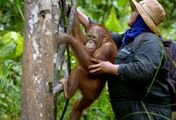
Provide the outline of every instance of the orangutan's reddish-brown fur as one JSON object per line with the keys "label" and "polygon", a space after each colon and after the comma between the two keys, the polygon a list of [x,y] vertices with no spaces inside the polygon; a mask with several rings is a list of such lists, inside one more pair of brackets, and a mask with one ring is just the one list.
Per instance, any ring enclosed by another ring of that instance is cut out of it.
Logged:
{"label": "orangutan's reddish-brown fur", "polygon": [[85,109],[91,105],[97,98],[100,94],[105,84],[106,80],[102,76],[101,74],[97,75],[91,75],[88,70],[89,70],[88,67],[94,63],[90,59],[93,58],[100,60],[113,62],[115,58],[116,52],[117,52],[115,43],[114,43],[108,30],[104,27],[100,25],[92,24],[89,27],[87,31],[87,37],[84,37],[80,30],[79,20],[75,20],[77,21],[75,24],[74,29],[73,36],[65,34],[55,35],[55,39],[59,44],[62,43],[66,43],[70,45],[73,51],[74,52],[79,64],[71,73],[69,77],[70,78],[64,78],[60,81],[64,86],[64,90],[65,98],[69,98],[73,96],[78,88],[81,92],[82,96],[79,100],[77,100],[73,107],[72,111],[70,115],[69,120],[79,120],[84,109]]}

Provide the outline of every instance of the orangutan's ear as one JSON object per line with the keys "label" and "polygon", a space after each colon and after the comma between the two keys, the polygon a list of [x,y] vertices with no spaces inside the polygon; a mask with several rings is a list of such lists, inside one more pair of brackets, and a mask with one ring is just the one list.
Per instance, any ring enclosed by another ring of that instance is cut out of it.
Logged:
{"label": "orangutan's ear", "polygon": [[102,43],[106,43],[108,40],[108,34],[105,33],[103,37]]}
{"label": "orangutan's ear", "polygon": [[104,34],[104,39],[107,39],[108,37],[108,35],[106,34]]}

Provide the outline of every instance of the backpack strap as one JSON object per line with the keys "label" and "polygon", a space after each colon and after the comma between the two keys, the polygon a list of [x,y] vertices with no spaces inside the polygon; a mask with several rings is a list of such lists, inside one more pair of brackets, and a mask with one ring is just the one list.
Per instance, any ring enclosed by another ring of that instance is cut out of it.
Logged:
{"label": "backpack strap", "polygon": [[144,32],[140,34],[136,37],[135,38],[133,42],[132,48],[133,50],[137,48],[139,46],[140,42],[144,36],[149,36],[154,33],[148,32]]}
{"label": "backpack strap", "polygon": [[133,50],[137,48],[138,47],[140,42],[142,39],[140,38],[142,38],[146,35],[151,34],[147,32],[142,33],[140,34],[136,37],[135,38],[133,42],[132,48]]}
{"label": "backpack strap", "polygon": [[[146,93],[145,97],[146,99],[151,89],[156,78],[161,67],[164,56],[164,53],[162,52],[160,60],[160,62],[154,75],[152,79],[152,81],[149,86]],[[132,48],[133,50],[137,48],[138,47],[140,42],[142,39],[140,39],[146,35],[149,35],[153,33],[145,32],[143,33],[142,33],[135,38],[133,42]]]}

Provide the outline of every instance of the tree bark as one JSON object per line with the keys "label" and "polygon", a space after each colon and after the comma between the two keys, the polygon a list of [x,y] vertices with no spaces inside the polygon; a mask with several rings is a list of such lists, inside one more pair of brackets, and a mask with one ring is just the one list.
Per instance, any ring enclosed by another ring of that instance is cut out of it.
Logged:
{"label": "tree bark", "polygon": [[52,35],[53,37],[52,10],[52,5],[51,0],[25,0],[25,16],[24,39],[24,47],[23,64],[22,87],[22,112],[21,116],[22,120],[54,120],[54,98],[53,94],[49,92],[49,87],[48,83],[53,82],[54,76],[54,68],[53,59],[54,49]]}

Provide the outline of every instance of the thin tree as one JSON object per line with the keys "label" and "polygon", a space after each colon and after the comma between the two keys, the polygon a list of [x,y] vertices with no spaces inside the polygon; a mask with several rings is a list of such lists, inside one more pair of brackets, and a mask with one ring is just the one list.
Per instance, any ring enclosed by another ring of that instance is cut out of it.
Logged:
{"label": "thin tree", "polygon": [[54,98],[53,94],[49,92],[49,83],[52,83],[54,78],[53,51],[53,42],[52,35],[53,37],[52,18],[52,5],[51,0],[25,0],[25,11],[24,44],[23,66],[22,85],[22,114],[21,116],[22,120],[54,120]]}

